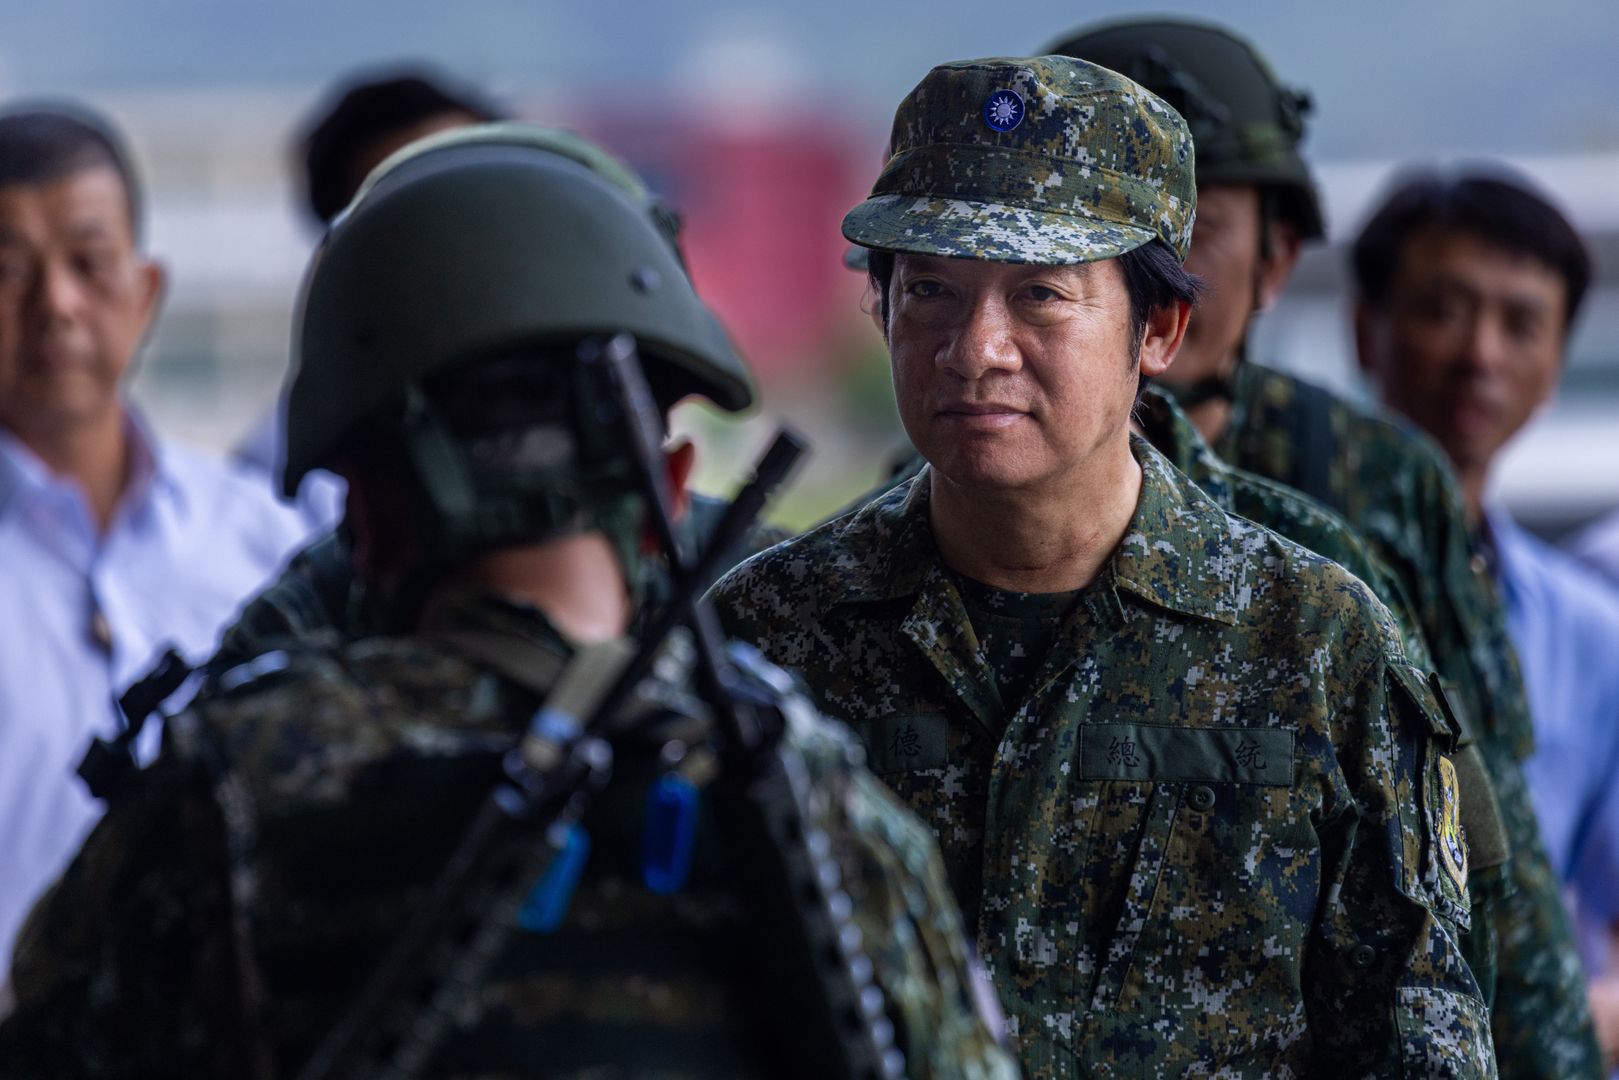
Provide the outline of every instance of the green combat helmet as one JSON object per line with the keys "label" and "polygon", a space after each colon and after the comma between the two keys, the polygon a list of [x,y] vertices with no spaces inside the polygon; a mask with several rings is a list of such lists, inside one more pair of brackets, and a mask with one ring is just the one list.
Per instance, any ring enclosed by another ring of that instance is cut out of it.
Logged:
{"label": "green combat helmet", "polygon": [[934,68],[901,104],[894,118],[889,158],[869,197],[845,216],[842,233],[851,242],[866,248],[1013,263],[1072,264],[1116,257],[1158,238],[1183,261],[1189,247],[1196,200],[1192,138],[1179,114],[1141,86],[1103,67],[1066,57],[1048,56],[1029,59],[995,58],[957,62]]}
{"label": "green combat helmet", "polygon": [[1306,242],[1324,237],[1324,220],[1317,191],[1297,147],[1305,134],[1304,119],[1313,106],[1309,95],[1281,84],[1251,44],[1219,27],[1190,21],[1163,19],[1112,23],[1079,32],[1051,46],[1047,51],[1090,61],[1126,75],[1174,106],[1188,123],[1196,144],[1198,181],[1204,183],[1254,184],[1275,200],[1267,210],[1294,224]]}
{"label": "green combat helmet", "polygon": [[351,206],[335,221],[304,283],[288,412],[286,491],[294,490],[307,471],[330,466],[381,431],[397,436],[412,467],[411,520],[424,549],[415,590],[437,569],[490,548],[595,527],[613,539],[628,570],[640,535],[639,510],[615,431],[536,427],[515,446],[508,467],[489,468],[430,405],[426,385],[438,377],[505,357],[565,373],[572,347],[585,338],[628,332],[638,343],[649,384],[663,405],[697,393],[732,411],[747,406],[753,396],[741,361],[713,314],[697,299],[668,235],[647,212],[645,190],[608,177],[556,144],[555,134],[500,125],[458,132],[399,156],[372,177]]}

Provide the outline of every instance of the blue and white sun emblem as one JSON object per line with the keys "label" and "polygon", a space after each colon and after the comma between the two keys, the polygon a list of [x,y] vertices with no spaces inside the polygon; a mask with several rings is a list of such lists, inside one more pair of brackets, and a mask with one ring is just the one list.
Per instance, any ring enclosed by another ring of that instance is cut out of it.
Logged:
{"label": "blue and white sun emblem", "polygon": [[985,102],[983,113],[985,120],[989,127],[999,132],[1007,132],[1017,127],[1025,116],[1025,102],[1016,92],[1008,89],[994,91]]}

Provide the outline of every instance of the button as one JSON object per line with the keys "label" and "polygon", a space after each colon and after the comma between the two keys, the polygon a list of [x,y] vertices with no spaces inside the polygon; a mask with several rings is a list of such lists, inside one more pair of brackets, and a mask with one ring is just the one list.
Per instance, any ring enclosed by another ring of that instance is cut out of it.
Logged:
{"label": "button", "polygon": [[100,608],[92,609],[89,620],[88,631],[91,641],[104,653],[111,653],[114,642],[110,622]]}
{"label": "button", "polygon": [[1196,811],[1207,811],[1214,806],[1216,799],[1214,790],[1207,786],[1197,786],[1190,793],[1190,804]]}
{"label": "button", "polygon": [[1489,564],[1487,559],[1482,553],[1472,555],[1470,561],[1470,566],[1473,572],[1477,575],[1483,576],[1489,571]]}
{"label": "button", "polygon": [[1369,968],[1376,961],[1376,950],[1372,947],[1364,944],[1355,948],[1351,954],[1351,963],[1358,968]]}

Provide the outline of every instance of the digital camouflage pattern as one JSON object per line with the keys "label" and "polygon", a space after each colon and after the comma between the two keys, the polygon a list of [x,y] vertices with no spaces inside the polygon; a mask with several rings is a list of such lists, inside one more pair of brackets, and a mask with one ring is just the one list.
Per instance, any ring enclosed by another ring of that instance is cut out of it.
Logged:
{"label": "digital camouflage pattern", "polygon": [[[903,101],[895,114],[887,161],[868,198],[844,217],[843,235],[853,243],[870,248],[1017,263],[1071,264],[1114,257],[1159,237],[1184,260],[1190,242],[1196,199],[1192,140],[1181,117],[1164,102],[1113,71],[1067,57],[990,58],[936,66]],[[1005,107],[1015,123],[1001,131],[985,118],[992,97],[1010,91],[1016,101]]]}
{"label": "digital camouflage pattern", "polygon": [[[1502,1077],[1560,1079],[1603,1076],[1585,994],[1583,976],[1556,875],[1545,852],[1521,767],[1533,746],[1527,701],[1502,610],[1486,569],[1475,561],[1463,510],[1441,451],[1427,438],[1389,415],[1362,409],[1284,373],[1245,362],[1238,367],[1229,428],[1213,447],[1220,457],[1238,467],[1302,489],[1341,514],[1398,576],[1414,609],[1435,666],[1446,679],[1466,725],[1473,727],[1494,787],[1512,853],[1509,894],[1491,907],[1500,952],[1492,1022]],[[1314,445],[1321,458],[1306,461],[1306,448]],[[1304,430],[1319,432],[1313,439],[1299,437]]]}
{"label": "digital camouflage pattern", "polygon": [[[18,1012],[0,1032],[0,1071],[9,1076],[289,1076],[326,1032],[434,881],[500,772],[500,759],[544,695],[533,681],[552,682],[568,649],[534,610],[485,600],[451,605],[427,638],[376,638],[341,645],[312,639],[256,667],[257,677],[226,676],[171,723],[166,749],[131,798],[113,806],[67,874],[30,917],[15,958]],[[763,1077],[779,1075],[750,1020],[773,999],[767,986],[738,978],[749,959],[737,888],[710,823],[701,826],[693,878],[678,896],[658,898],[639,884],[642,802],[665,740],[678,738],[703,760],[708,714],[689,695],[679,649],[671,649],[631,710],[644,721],[634,734],[616,737],[614,778],[583,819],[593,841],[589,867],[564,924],[552,934],[518,933],[476,1000],[468,1000],[430,1076]],[[799,755],[814,786],[810,819],[830,836],[911,1077],[1015,1078],[1017,1072],[975,1004],[969,955],[931,836],[862,765],[859,746],[800,699],[789,705],[788,752]],[[501,640],[492,664],[459,642]],[[526,661],[523,683],[498,673],[515,656]],[[223,781],[203,761],[229,762]]]}
{"label": "digital camouflage pattern", "polygon": [[715,587],[720,613],[735,634],[802,674],[823,709],[853,724],[877,772],[931,827],[999,992],[1026,1072],[1032,1077],[1255,1076],[1495,1076],[1486,1012],[1456,942],[1468,919],[1465,895],[1439,867],[1440,755],[1452,736],[1424,682],[1404,658],[1394,622],[1363,585],[1339,568],[1264,529],[1222,511],[1140,439],[1132,442],[1143,475],[1140,501],[1126,536],[1095,584],[1084,590],[1021,708],[1006,708],[930,532],[928,472],[853,513],[743,563]]}
{"label": "digital camouflage pattern", "polygon": [[[1344,567],[1370,587],[1397,622],[1408,661],[1421,672],[1434,669],[1416,618],[1398,578],[1341,517],[1299,491],[1232,466],[1217,457],[1171,395],[1149,385],[1134,415],[1142,435],[1220,508],[1261,525]],[[1471,869],[1467,883],[1473,927],[1462,938],[1463,953],[1487,1002],[1493,1000],[1498,947],[1493,920],[1486,909],[1510,892],[1509,846],[1499,806],[1480,749],[1472,735],[1465,733],[1455,757],[1463,795],[1462,816]],[[852,510],[920,473],[927,463],[915,452],[889,483],[858,501]]]}

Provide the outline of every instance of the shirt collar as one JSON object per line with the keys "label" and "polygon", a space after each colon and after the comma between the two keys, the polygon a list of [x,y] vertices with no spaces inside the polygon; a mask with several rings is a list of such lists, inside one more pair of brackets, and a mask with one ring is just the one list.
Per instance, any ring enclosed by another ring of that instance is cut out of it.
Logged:
{"label": "shirt collar", "polygon": [[[1142,469],[1142,485],[1137,507],[1119,547],[1114,551],[1100,579],[1151,604],[1187,615],[1234,625],[1244,593],[1252,588],[1231,519],[1145,440],[1131,436],[1131,448]],[[853,543],[825,569],[841,587],[838,602],[888,600],[915,595],[939,559],[928,518],[931,468],[877,498],[836,527]]]}
{"label": "shirt collar", "polygon": [[[125,406],[124,427],[130,455],[130,480],[120,501],[118,516],[122,517],[138,511],[156,491],[183,501],[185,488],[176,475],[172,456],[153,435],[145,419],[134,408]],[[10,431],[0,427],[0,514],[5,513],[12,500],[24,493],[37,493],[66,482],[53,473],[37,455]]]}

